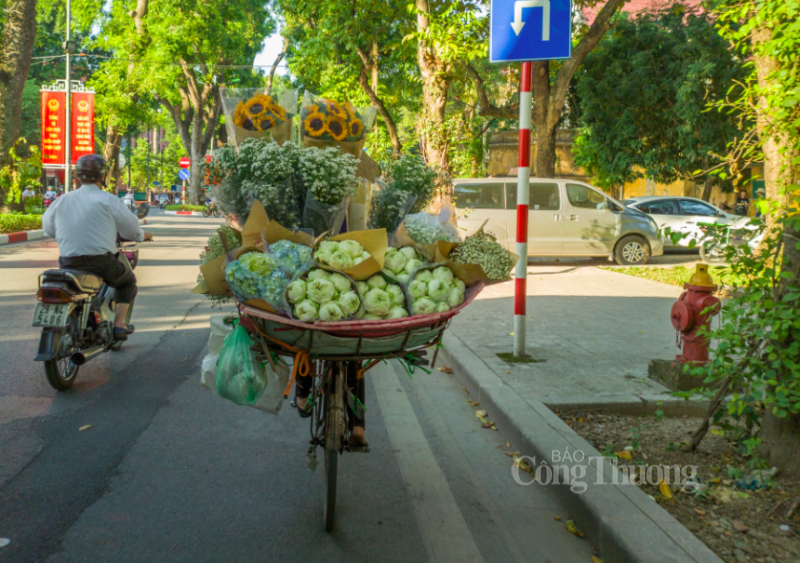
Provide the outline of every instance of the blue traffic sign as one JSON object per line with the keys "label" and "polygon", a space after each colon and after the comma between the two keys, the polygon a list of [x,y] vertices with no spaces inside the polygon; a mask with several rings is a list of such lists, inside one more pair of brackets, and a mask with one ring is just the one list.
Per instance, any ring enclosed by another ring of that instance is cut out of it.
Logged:
{"label": "blue traffic sign", "polygon": [[158,181],[153,181],[152,184],[154,186],[160,186],[160,182]]}
{"label": "blue traffic sign", "polygon": [[181,170],[180,168],[178,175],[181,180],[188,180],[190,177],[190,173],[188,169],[182,168]]}
{"label": "blue traffic sign", "polygon": [[571,57],[572,39],[571,35],[572,7],[572,0],[492,0],[490,10],[490,62],[500,62],[567,59]]}

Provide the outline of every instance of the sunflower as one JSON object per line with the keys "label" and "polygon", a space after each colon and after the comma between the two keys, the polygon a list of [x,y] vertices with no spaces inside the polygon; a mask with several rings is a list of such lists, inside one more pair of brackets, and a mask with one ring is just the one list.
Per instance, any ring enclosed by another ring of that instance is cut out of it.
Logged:
{"label": "sunflower", "polygon": [[357,119],[359,117],[357,112],[355,108],[351,102],[347,102],[344,107],[345,111],[346,109],[348,119],[351,120]]}
{"label": "sunflower", "polygon": [[247,113],[250,117],[256,117],[262,115],[273,102],[271,97],[263,94],[257,94],[247,101],[245,105]]}
{"label": "sunflower", "polygon": [[348,129],[345,119],[333,115],[329,115],[326,125],[326,129],[333,139],[337,141],[344,140],[348,134]]}
{"label": "sunflower", "polygon": [[280,105],[276,103],[272,103],[268,108],[275,117],[282,122],[286,120],[286,110]]}
{"label": "sunflower", "polygon": [[326,129],[325,124],[325,117],[317,111],[313,111],[308,114],[304,121],[304,129],[309,136],[314,137],[319,137],[323,135]]}
{"label": "sunflower", "polygon": [[239,101],[236,108],[234,112],[233,120],[236,125],[241,126],[247,117],[245,109],[244,101]]}
{"label": "sunflower", "polygon": [[270,115],[265,114],[258,117],[257,125],[257,129],[262,132],[271,129],[277,125],[277,121],[274,117]]}
{"label": "sunflower", "polygon": [[363,134],[364,130],[363,124],[361,120],[357,118],[353,118],[348,125],[348,132],[350,137],[360,138]]}
{"label": "sunflower", "polygon": [[323,99],[327,109],[328,113],[338,118],[347,119],[347,113],[343,107],[337,102],[333,100],[327,100]]}

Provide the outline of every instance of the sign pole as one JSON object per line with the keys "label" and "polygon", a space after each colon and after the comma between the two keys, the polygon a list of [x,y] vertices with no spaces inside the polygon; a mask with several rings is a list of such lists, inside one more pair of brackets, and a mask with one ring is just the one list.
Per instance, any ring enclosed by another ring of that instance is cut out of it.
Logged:
{"label": "sign pole", "polygon": [[530,143],[532,100],[531,86],[532,80],[532,62],[523,62],[521,66],[520,89],[519,149],[518,164],[516,253],[519,257],[515,270],[514,337],[513,354],[517,357],[525,356],[526,332],[526,284],[527,276],[529,196],[530,160]]}
{"label": "sign pole", "polygon": [[184,179],[182,182],[182,210],[185,211],[185,194],[186,182]]}
{"label": "sign pole", "polygon": [[68,193],[71,189],[71,86],[70,26],[71,12],[71,1],[66,0],[66,55],[65,59],[66,63],[66,79],[65,102],[66,113],[65,124],[65,182],[64,193]]}

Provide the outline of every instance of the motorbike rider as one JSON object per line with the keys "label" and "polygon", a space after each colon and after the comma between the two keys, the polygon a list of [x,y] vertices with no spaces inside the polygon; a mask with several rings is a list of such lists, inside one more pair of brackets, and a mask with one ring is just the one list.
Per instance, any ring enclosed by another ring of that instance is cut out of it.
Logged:
{"label": "motorbike rider", "polygon": [[134,326],[125,324],[126,315],[136,290],[136,279],[133,272],[118,260],[118,252],[116,242],[118,232],[124,239],[139,242],[152,240],[152,234],[141,230],[137,219],[117,196],[103,190],[108,165],[100,155],[91,154],[80,157],[76,164],[76,176],[81,184],[80,188],[70,192],[55,200],[42,217],[43,229],[46,235],[56,239],[60,253],[59,264],[61,268],[87,271],[100,277],[111,287],[115,288],[115,302],[114,338],[123,341],[134,332]]}

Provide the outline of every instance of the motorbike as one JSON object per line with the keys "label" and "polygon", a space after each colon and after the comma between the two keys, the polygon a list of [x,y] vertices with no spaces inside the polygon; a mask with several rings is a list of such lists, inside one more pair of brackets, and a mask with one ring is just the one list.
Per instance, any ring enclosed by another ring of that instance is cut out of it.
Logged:
{"label": "motorbike", "polygon": [[[752,252],[757,249],[765,235],[765,226],[755,221],[751,222],[739,228],[733,228],[728,225],[722,225],[707,223],[697,223],[705,237],[700,244],[700,259],[709,264],[721,266],[729,264],[728,247],[738,248],[748,246]],[[736,255],[734,252],[734,260]]]}
{"label": "motorbike", "polygon": [[[63,391],[70,388],[76,379],[80,367],[102,353],[120,350],[125,340],[114,339],[115,290],[103,282],[99,276],[81,270],[63,269],[50,269],[39,275],[38,303],[34,313],[33,326],[42,328],[38,351],[33,360],[43,362],[48,383],[56,390]],[[118,259],[126,268],[135,269],[138,262],[138,251],[136,243],[120,240],[118,244]],[[135,295],[127,312],[126,323],[130,321],[135,302]],[[147,215],[149,207],[141,206],[137,216],[141,219]]]}

